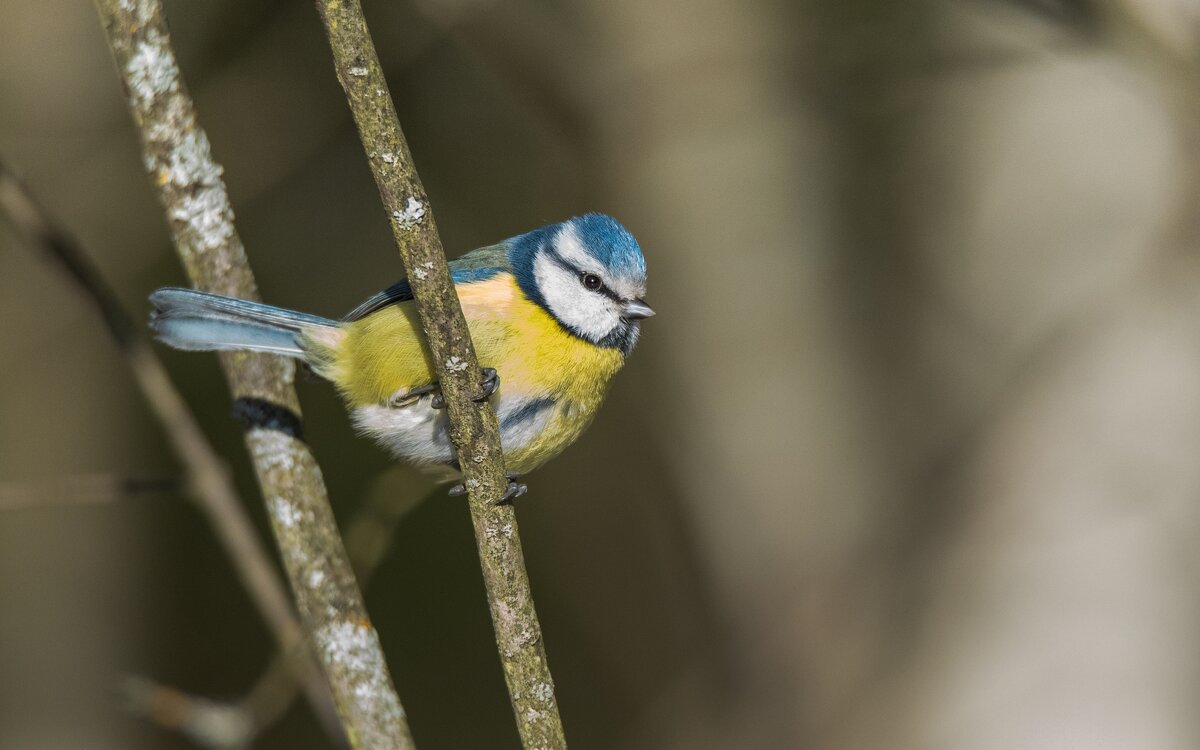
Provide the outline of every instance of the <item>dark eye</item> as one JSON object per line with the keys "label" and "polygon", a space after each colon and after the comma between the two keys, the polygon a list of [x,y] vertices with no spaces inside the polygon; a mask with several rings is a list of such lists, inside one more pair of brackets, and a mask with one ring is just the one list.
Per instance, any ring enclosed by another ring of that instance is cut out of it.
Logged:
{"label": "dark eye", "polygon": [[587,289],[594,291],[599,290],[604,284],[598,275],[591,273],[584,273],[581,278],[582,282]]}

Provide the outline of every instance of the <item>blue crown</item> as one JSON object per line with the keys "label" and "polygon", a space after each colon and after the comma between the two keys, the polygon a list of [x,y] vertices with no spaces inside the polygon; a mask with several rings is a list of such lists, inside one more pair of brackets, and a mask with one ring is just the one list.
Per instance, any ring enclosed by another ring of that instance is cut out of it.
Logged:
{"label": "blue crown", "polygon": [[544,306],[544,302],[533,278],[533,260],[539,248],[549,245],[564,226],[569,225],[575,227],[585,251],[615,273],[644,282],[646,275],[645,260],[637,240],[618,221],[607,215],[596,213],[590,213],[556,224],[547,225],[508,240],[509,256],[521,287],[533,299]]}
{"label": "blue crown", "polygon": [[590,213],[571,219],[567,222],[575,227],[587,252],[598,260],[607,268],[620,275],[643,280],[646,275],[646,268],[643,254],[637,241],[629,231],[612,217],[597,213]]}

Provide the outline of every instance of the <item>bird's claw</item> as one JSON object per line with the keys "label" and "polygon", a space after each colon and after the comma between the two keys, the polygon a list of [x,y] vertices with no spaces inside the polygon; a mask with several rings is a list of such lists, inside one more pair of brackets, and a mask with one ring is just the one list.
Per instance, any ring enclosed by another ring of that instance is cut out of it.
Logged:
{"label": "bird's claw", "polygon": [[[514,481],[519,475],[514,473],[508,473],[509,482],[504,493],[492,504],[498,506],[512,503],[516,499],[526,494],[528,490],[528,486],[526,484]],[[450,497],[459,497],[467,494],[465,483],[458,483],[451,487],[448,493]]]}
{"label": "bird's claw", "polygon": [[[480,397],[471,399],[477,403],[487,401],[498,390],[500,383],[498,372],[493,368],[482,368],[482,394]],[[437,391],[433,396],[431,400],[431,407],[435,409],[442,409],[446,408],[445,398],[441,392]],[[431,390],[435,390],[438,386],[426,386]]]}
{"label": "bird's claw", "polygon": [[486,401],[499,390],[500,380],[497,370],[493,368],[486,367],[482,369],[482,394],[480,397],[473,399],[476,403]]}
{"label": "bird's claw", "polygon": [[518,498],[527,493],[528,487],[526,484],[513,481],[509,481],[505,493],[492,504],[497,506],[511,504]]}

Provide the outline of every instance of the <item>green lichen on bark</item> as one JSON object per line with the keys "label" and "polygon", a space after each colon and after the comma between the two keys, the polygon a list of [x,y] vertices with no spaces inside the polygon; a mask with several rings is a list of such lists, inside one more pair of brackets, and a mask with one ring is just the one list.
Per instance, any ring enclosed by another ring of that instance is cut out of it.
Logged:
{"label": "green lichen on bark", "polygon": [[495,414],[489,405],[471,400],[482,392],[480,369],[467,326],[453,286],[432,211],[414,165],[358,0],[315,0],[331,46],[337,76],[345,92],[414,294],[450,418],[452,438],[462,466],[498,648],[524,748],[554,749],[567,747],[524,561],[514,510],[510,505],[495,505],[507,486]]}
{"label": "green lichen on bark", "polygon": [[[354,748],[410,750],[414,745],[376,633],[370,623],[330,506],[319,467],[304,441],[275,429],[253,428],[246,432],[246,441],[302,621],[332,689],[339,716]],[[259,299],[257,287],[236,229],[220,166],[213,159],[207,137],[199,125],[173,52],[159,0],[96,0],[132,115],[141,134],[144,163],[167,214],[176,249],[195,287],[247,299]],[[221,364],[234,397],[260,399],[300,414],[291,361],[276,357],[239,352],[221,354]]]}

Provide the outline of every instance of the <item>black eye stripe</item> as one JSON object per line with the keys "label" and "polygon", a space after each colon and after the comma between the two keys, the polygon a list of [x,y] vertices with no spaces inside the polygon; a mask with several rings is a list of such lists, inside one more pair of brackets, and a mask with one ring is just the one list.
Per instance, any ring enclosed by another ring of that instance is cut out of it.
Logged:
{"label": "black eye stripe", "polygon": [[576,275],[580,274],[580,270],[568,262],[553,248],[551,247],[546,249],[546,251],[552,260],[563,269]]}
{"label": "black eye stripe", "polygon": [[[552,247],[547,247],[546,251],[554,262],[567,271],[573,273],[576,277],[581,278],[586,272],[582,269],[575,266],[569,262],[559,254],[557,250]],[[620,302],[620,297],[602,282],[601,287],[592,291],[599,293],[615,301]]]}
{"label": "black eye stripe", "polygon": [[[620,303],[620,299],[616,293],[608,287],[598,275],[590,272],[586,272],[581,270],[577,270],[577,274],[588,290],[598,293]],[[587,285],[586,278],[590,276],[594,277],[599,281],[600,286],[593,288]]]}

